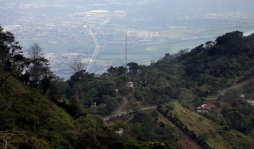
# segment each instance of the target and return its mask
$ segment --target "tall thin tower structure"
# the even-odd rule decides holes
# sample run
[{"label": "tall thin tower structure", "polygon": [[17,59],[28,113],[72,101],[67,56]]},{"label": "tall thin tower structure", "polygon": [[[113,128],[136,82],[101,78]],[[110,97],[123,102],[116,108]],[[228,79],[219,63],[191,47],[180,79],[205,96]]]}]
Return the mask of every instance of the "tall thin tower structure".
[{"label": "tall thin tower structure", "polygon": [[126,28],[125,35],[125,40],[126,54],[126,66],[125,64],[126,70],[126,76],[128,72],[127,65],[127,47],[128,49],[127,44],[127,30]]}]

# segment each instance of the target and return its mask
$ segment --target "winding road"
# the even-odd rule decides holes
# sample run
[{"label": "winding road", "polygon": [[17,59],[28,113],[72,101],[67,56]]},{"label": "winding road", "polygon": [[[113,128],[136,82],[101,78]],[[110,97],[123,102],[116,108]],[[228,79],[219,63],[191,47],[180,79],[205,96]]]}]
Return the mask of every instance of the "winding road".
[{"label": "winding road", "polygon": [[[119,107],[114,114],[109,116],[103,117],[103,120],[106,121],[110,120],[111,118],[118,117],[129,114],[129,113],[133,112],[132,110],[126,111],[122,111],[123,107],[128,103],[128,101],[126,97],[124,97],[124,101]],[[254,82],[254,76],[253,76],[249,78],[244,80],[237,84],[229,87],[225,89],[221,92],[221,95],[225,95],[224,94],[227,90],[237,88],[242,86],[245,85],[250,82]],[[142,107],[141,106],[140,111],[152,110],[156,110],[157,109],[157,105],[152,105],[154,106]],[[218,98],[219,97],[215,97],[206,99],[207,100],[217,100]],[[177,103],[175,102],[177,101],[173,102],[173,103]]]},{"label": "winding road", "polygon": [[[128,114],[134,111],[130,110],[128,111],[124,111],[117,113],[114,114],[109,116],[103,117],[103,120],[106,121],[107,121],[112,118],[117,117],[123,116]],[[141,106],[140,111],[152,110],[156,110],[157,109],[157,105],[153,105],[155,106],[142,107]]]},{"label": "winding road", "polygon": [[115,114],[120,113],[121,112],[123,107],[128,103],[127,97],[123,97],[124,101],[119,107],[116,111]]},{"label": "winding road", "polygon": [[[254,82],[254,76],[251,77],[242,81],[237,84],[236,84],[224,89],[221,93],[220,95],[224,95],[225,92],[231,89],[235,89],[243,86],[249,83],[250,82]],[[204,99],[207,100],[216,100],[219,98],[217,97],[211,97],[213,98]]]},{"label": "winding road", "polygon": [[[117,117],[118,117],[129,114],[129,113],[133,112],[132,110],[126,111],[122,111],[123,107],[128,103],[128,101],[126,97],[123,97],[124,101],[123,102],[118,108],[114,114],[104,117],[103,118],[104,121],[107,121],[112,118]],[[157,109],[157,105],[152,105],[154,106],[142,107],[139,109],[142,111],[149,110],[153,110]]]}]

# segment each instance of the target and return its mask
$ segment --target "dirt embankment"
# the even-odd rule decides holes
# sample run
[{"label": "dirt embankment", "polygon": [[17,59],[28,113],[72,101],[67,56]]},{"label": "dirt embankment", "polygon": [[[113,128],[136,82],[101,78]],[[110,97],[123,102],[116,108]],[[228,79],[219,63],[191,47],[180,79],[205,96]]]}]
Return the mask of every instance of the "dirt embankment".
[{"label": "dirt embankment", "polygon": [[177,132],[179,136],[179,141],[182,148],[183,149],[201,149],[203,148],[199,145],[188,136],[178,128],[177,127]]}]

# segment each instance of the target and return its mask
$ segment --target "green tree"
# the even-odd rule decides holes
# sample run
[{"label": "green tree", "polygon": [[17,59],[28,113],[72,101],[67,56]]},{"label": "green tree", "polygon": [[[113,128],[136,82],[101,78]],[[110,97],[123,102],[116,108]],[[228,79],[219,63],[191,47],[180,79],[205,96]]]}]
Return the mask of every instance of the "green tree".
[{"label": "green tree", "polygon": [[126,68],[122,66],[121,66],[117,68],[117,75],[119,76],[123,74],[126,74]]},{"label": "green tree", "polygon": [[91,106],[93,102],[98,100],[99,96],[97,95],[99,95],[96,89],[94,88],[93,88],[89,90],[87,96],[85,97],[88,97],[84,100],[84,104],[90,106]]},{"label": "green tree", "polygon": [[107,68],[107,72],[112,76],[114,76],[115,75],[117,71],[117,67],[115,67],[111,66],[108,70]]},{"label": "green tree", "polygon": [[82,107],[80,99],[76,96],[74,96],[69,99],[70,105],[70,110],[71,114],[75,116],[79,114],[80,113],[82,113]]},{"label": "green tree", "polygon": [[116,99],[108,95],[103,95],[101,99],[103,104],[106,104],[107,113],[105,114],[110,114],[118,105],[118,103]]},{"label": "green tree", "polygon": [[25,59],[22,54],[22,48],[19,44],[19,42],[15,41],[15,39],[14,35],[10,32],[3,32],[3,30],[1,26],[0,27],[0,69],[2,69],[6,71],[11,71],[15,63],[16,69],[21,68],[22,68],[23,63],[22,63],[24,60]]},{"label": "green tree", "polygon": [[49,89],[48,87],[49,91],[49,94],[48,92],[49,98],[49,99],[57,103],[58,101],[59,96],[58,93],[59,93],[58,90],[58,89],[55,84],[51,83],[50,85],[49,83]]},{"label": "green tree", "polygon": [[137,74],[139,67],[139,65],[138,64],[134,62],[131,62],[127,64],[129,67],[130,72],[132,76],[132,81],[133,79],[133,77]]},{"label": "green tree", "polygon": [[41,48],[38,44],[37,45],[36,43],[31,46],[30,47],[27,51],[30,57],[30,62],[31,64],[29,65],[30,81],[30,85],[33,87],[37,87],[38,83],[42,78],[43,75],[52,75],[52,73],[49,68],[49,61],[46,59],[45,58]]},{"label": "green tree", "polygon": [[49,89],[51,81],[51,77],[49,77],[46,75],[44,75],[42,80],[41,81],[41,86],[43,91],[43,95],[45,95],[47,90]]}]

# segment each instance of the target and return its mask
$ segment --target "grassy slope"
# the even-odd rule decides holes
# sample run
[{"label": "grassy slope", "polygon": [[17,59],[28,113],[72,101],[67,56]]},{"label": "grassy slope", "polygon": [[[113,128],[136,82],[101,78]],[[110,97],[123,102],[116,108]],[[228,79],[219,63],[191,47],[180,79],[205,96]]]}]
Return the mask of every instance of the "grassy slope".
[{"label": "grassy slope", "polygon": [[202,147],[200,146],[188,136],[174,125],[173,123],[160,113],[159,114],[159,121],[166,123],[164,124],[171,126],[169,127],[174,127],[177,131],[177,133],[180,146],[181,144],[182,149],[201,149]]},{"label": "grassy slope", "polygon": [[224,148],[222,149],[231,148],[243,148],[245,145],[252,144],[253,147],[253,139],[235,130],[225,131],[221,133],[219,133],[220,126],[208,119],[207,119],[200,115],[190,110],[184,108],[179,104],[175,104],[174,110],[171,112],[173,113],[192,131],[193,131],[198,135],[205,135],[207,139],[206,138],[206,142],[212,147],[217,148]]},{"label": "grassy slope", "polygon": [[[40,90],[32,89],[20,82],[14,77],[9,77],[5,83],[5,87],[4,92],[1,96],[1,106],[4,105],[4,100],[7,104],[11,101],[13,102],[9,108],[7,105],[3,112],[1,109],[0,119],[5,123],[0,124],[2,132],[7,130],[15,132],[18,131],[25,131],[25,137],[10,136],[8,140],[8,146],[12,148],[13,147],[17,147],[16,144],[23,144],[27,138],[30,142],[26,145],[31,146],[38,148],[46,148],[61,147],[63,144],[63,142],[69,142],[63,137],[65,133],[66,134],[74,134],[73,127],[74,129],[74,121],[71,115],[64,110],[63,109],[47,99],[47,97],[42,95]],[[1,136],[0,139],[4,139]],[[3,135],[5,134],[0,134],[0,136]],[[0,148],[5,146],[0,146]]]},{"label": "grassy slope", "polygon": [[175,127],[177,130],[177,127],[170,121],[160,113],[158,112],[159,117],[159,121],[165,123],[165,124],[170,126],[171,127]]},{"label": "grassy slope", "polygon": [[7,87],[10,94],[20,96],[18,95],[27,94],[33,94],[39,99],[37,100],[41,99],[42,100],[34,103],[37,104],[41,104],[41,102],[47,103],[49,107],[49,109],[45,109],[45,110],[49,110],[58,116],[63,121],[73,126],[73,119],[71,115],[62,108],[58,106],[47,98],[48,97],[41,95],[42,91],[37,89],[33,89],[25,85],[19,81],[15,78],[14,77],[10,77],[7,82]]}]

